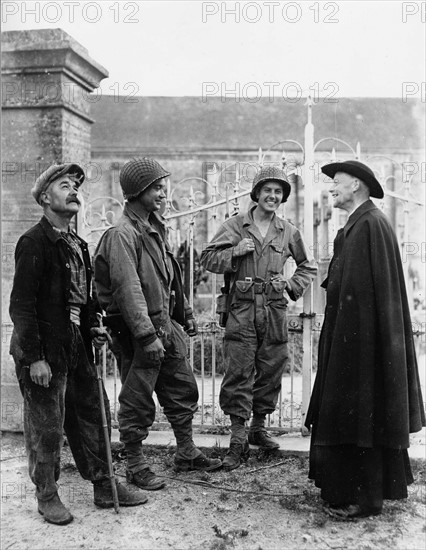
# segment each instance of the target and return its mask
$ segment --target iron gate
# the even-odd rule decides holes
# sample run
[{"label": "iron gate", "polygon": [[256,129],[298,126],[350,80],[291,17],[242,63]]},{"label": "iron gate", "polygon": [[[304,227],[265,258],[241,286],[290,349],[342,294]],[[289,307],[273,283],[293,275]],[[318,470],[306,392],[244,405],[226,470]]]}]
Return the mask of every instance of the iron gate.
[{"label": "iron gate", "polygon": [[[222,284],[222,277],[211,273],[209,283],[197,297],[194,282],[194,271],[199,235],[204,235],[207,242],[225,218],[239,212],[248,202],[253,172],[266,162],[281,163],[290,181],[299,187],[303,196],[303,233],[306,244],[310,246],[319,264],[320,271],[318,280],[306,291],[301,304],[295,306],[288,315],[290,359],[289,372],[284,374],[276,411],[268,419],[270,428],[281,432],[302,431],[311,393],[313,364],[316,356],[316,346],[323,318],[316,310],[323,311],[323,301],[319,293],[319,283],[325,274],[332,251],[330,245],[338,228],[344,221],[338,211],[330,209],[327,191],[318,192],[322,164],[337,161],[335,147],[316,161],[318,147],[328,140],[348,150],[351,157],[361,160],[361,149],[359,143],[354,147],[338,138],[326,137],[314,143],[314,127],[312,123],[312,100],[308,99],[304,144],[288,139],[272,145],[264,153],[259,148],[258,157],[251,162],[237,162],[221,166],[211,162],[203,177],[186,178],[172,188],[169,180],[164,214],[169,228],[170,241],[175,252],[185,246],[187,266],[188,298],[193,309],[202,299],[207,306],[198,314],[199,335],[189,340],[189,359],[198,381],[200,397],[199,410],[193,424],[209,428],[217,428],[229,422],[220,409],[217,398],[221,379],[220,353],[223,330],[218,324],[215,310],[216,296]],[[78,230],[93,247],[106,229],[115,223],[124,205],[112,197],[97,197],[84,204]],[[403,203],[403,224],[400,238],[402,253],[408,241],[410,204],[423,204],[411,196],[411,177],[403,181],[403,194],[388,189],[386,173],[375,173],[385,189],[385,195]],[[117,397],[120,385],[115,360],[105,347],[102,352],[104,375],[108,392],[111,397],[114,419],[117,415]],[[166,421],[158,404],[156,423],[162,423]],[[424,335],[424,325],[413,327],[417,337]],[[113,376],[106,378],[107,362],[112,364]],[[297,150],[290,155],[284,151],[285,146]],[[384,207],[384,200],[376,201],[380,207]],[[291,270],[291,262],[287,262],[285,269]],[[367,163],[374,158],[362,158]],[[408,280],[408,267],[406,263],[406,280]],[[388,163],[394,160],[384,157]],[[376,163],[380,157],[374,156]]]}]

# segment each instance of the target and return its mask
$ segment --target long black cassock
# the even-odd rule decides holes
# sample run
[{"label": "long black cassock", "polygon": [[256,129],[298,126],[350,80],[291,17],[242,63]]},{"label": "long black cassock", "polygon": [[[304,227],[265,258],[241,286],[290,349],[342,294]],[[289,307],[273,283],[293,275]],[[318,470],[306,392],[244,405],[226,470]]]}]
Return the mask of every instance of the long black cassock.
[{"label": "long black cassock", "polygon": [[322,285],[327,293],[325,317],[319,344],[318,370],[305,424],[308,428],[312,427],[309,476],[321,490],[322,499],[337,505],[354,503],[372,509],[380,509],[384,499],[398,499],[407,497],[407,485],[413,481],[408,457],[409,433],[418,431],[426,424],[401,259],[395,234],[387,218],[369,199],[352,213],[343,229],[339,230],[334,242],[334,253],[327,278]]}]

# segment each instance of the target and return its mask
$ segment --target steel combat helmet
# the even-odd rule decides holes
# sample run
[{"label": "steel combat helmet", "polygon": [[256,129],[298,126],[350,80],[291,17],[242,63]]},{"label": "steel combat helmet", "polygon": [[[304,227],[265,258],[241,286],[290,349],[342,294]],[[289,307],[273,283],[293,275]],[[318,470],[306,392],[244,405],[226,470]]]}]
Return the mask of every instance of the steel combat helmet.
[{"label": "steel combat helmet", "polygon": [[260,188],[265,182],[270,181],[275,181],[282,184],[283,194],[282,203],[286,202],[291,190],[291,187],[286,178],[287,177],[284,171],[280,168],[276,166],[268,165],[270,166],[262,166],[260,170],[256,175],[253,181],[252,190],[250,194],[251,201],[257,202],[257,193]]},{"label": "steel combat helmet", "polygon": [[151,158],[143,157],[145,158],[135,158],[125,164],[120,172],[120,184],[122,189],[123,195],[126,200],[135,198],[148,188],[153,183],[165,177],[170,176],[170,173],[163,169],[161,165],[158,162]]}]

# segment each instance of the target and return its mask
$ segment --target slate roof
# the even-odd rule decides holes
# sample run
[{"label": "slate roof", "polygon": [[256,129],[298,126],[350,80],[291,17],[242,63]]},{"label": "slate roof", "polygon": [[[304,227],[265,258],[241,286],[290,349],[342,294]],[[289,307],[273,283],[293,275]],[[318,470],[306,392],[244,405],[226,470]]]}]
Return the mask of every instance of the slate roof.
[{"label": "slate roof", "polygon": [[[302,143],[307,114],[306,101],[301,99],[296,103],[290,103],[281,98],[270,101],[266,97],[255,103],[233,98],[208,97],[205,103],[201,97],[127,97],[101,96],[100,100],[91,104],[91,115],[95,121],[92,130],[92,153],[156,149],[198,151],[232,150],[237,151],[264,149],[283,139],[293,139]],[[325,103],[322,98],[313,108],[313,122],[315,126],[315,141],[328,137],[334,136],[350,143],[354,147],[359,140],[363,151],[385,151],[389,153],[416,150],[424,148],[424,105],[414,99],[404,103],[400,98],[341,98],[335,103]],[[330,150],[334,143],[328,141],[319,148]],[[287,145],[285,150],[291,150],[291,146]]]}]

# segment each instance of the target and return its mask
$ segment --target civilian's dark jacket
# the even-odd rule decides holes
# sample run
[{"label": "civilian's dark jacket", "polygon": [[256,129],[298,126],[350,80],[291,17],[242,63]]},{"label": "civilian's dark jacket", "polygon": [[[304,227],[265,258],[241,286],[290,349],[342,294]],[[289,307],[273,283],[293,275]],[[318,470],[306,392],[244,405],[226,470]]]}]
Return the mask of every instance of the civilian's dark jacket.
[{"label": "civilian's dark jacket", "polygon": [[[65,242],[55,230],[44,216],[37,224],[20,237],[15,250],[15,272],[10,304],[10,313],[14,326],[10,350],[17,364],[19,377],[19,367],[27,366],[36,361],[52,355],[52,350],[69,347],[71,340],[71,327],[69,301],[71,274],[69,257],[70,253]],[[91,345],[90,328],[97,325],[95,306],[91,296],[91,263],[87,243],[79,238],[81,244],[86,271],[88,304],[82,307],[80,329],[90,359],[93,358]]]}]

